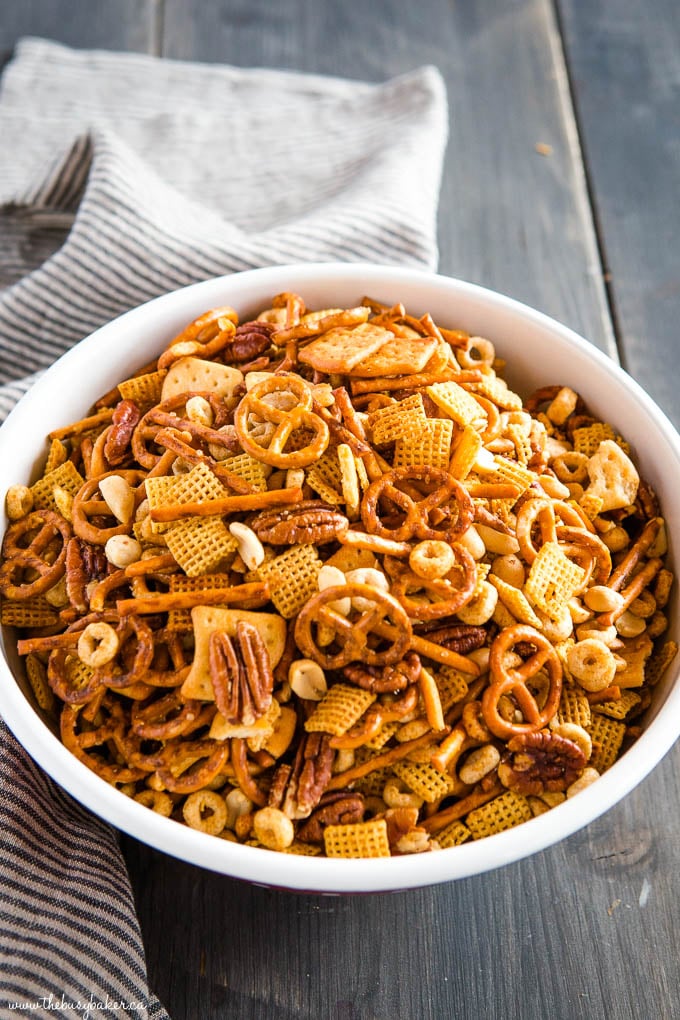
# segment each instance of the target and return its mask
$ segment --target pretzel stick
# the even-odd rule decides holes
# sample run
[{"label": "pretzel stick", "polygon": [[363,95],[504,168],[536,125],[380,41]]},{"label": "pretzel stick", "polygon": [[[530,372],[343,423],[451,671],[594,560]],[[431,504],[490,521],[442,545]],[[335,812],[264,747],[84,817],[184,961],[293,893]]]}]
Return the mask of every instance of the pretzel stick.
[{"label": "pretzel stick", "polygon": [[448,665],[471,676],[478,676],[479,670],[477,664],[456,652],[417,636],[413,634],[410,644],[410,648],[417,653],[442,664]]},{"label": "pretzel stick", "polygon": [[388,766],[406,757],[413,751],[432,742],[438,735],[430,730],[418,737],[390,749],[360,764],[335,775],[327,785],[326,791],[343,789],[349,784],[369,774],[374,770]]},{"label": "pretzel stick", "polygon": [[428,832],[435,834],[443,829],[451,822],[459,819],[474,809],[483,805],[504,791],[500,783],[496,783],[489,791],[474,791],[466,797],[456,803],[419,823],[420,827],[425,828]]},{"label": "pretzel stick", "polygon": [[663,566],[663,561],[659,558],[649,559],[645,566],[635,575],[627,586],[620,591],[623,598],[621,606],[599,617],[599,621],[605,626],[610,626],[622,615],[653,579]]},{"label": "pretzel stick", "polygon": [[227,496],[202,502],[191,502],[168,507],[159,507],[151,509],[150,514],[152,520],[156,522],[170,522],[193,516],[217,516],[239,511],[260,510],[272,507],[297,503],[303,499],[301,488],[288,488],[233,496]]},{"label": "pretzel stick", "polygon": [[419,682],[420,689],[426,713],[426,718],[433,730],[438,731],[444,730],[446,726],[438,688],[435,680],[431,673],[423,667],[421,667]]},{"label": "pretzel stick", "polygon": [[124,572],[126,577],[137,577],[149,573],[158,571],[175,570],[178,566],[177,562],[170,553],[165,553],[136,561],[125,567]]},{"label": "pretzel stick", "polygon": [[374,552],[382,555],[385,554],[399,557],[409,555],[412,547],[406,542],[399,542],[379,536],[357,531],[351,529],[338,535],[338,540],[341,544]]},{"label": "pretzel stick", "polygon": [[647,522],[641,534],[609,577],[607,585],[617,592],[626,581],[631,572],[643,555],[656,539],[663,522],[662,518],[653,518]]},{"label": "pretzel stick", "polygon": [[26,655],[33,652],[52,650],[58,648],[71,647],[77,645],[81,632],[73,631],[68,631],[59,634],[22,639],[17,642],[17,649],[20,655]]},{"label": "pretzel stick", "polygon": [[473,498],[500,499],[517,499],[520,494],[520,489],[516,486],[510,483],[494,483],[470,482],[466,484],[467,493]]},{"label": "pretzel stick", "polygon": [[451,369],[446,369],[440,372],[430,373],[417,373],[409,376],[405,376],[365,379],[352,379],[350,384],[353,395],[394,390],[420,389],[439,382],[450,381],[473,383],[482,382],[482,373],[476,370],[457,372]]},{"label": "pretzel stick", "polygon": [[[347,444],[355,455],[361,458],[365,465],[368,476],[371,481],[381,477],[383,473],[392,468],[364,439],[358,437],[351,429],[337,421],[329,411],[314,400],[313,405],[314,412],[325,421],[333,438],[337,439],[338,444],[343,443]],[[338,406],[342,415],[342,397]],[[360,420],[356,418],[356,426],[360,427]]]},{"label": "pretzel stick", "polygon": [[75,435],[92,430],[101,425],[104,425],[110,422],[113,416],[113,409],[109,408],[105,409],[91,416],[79,420],[67,426],[54,430],[48,434],[48,439],[60,439]]},{"label": "pretzel stick", "polygon": [[193,448],[171,429],[167,428],[158,431],[155,437],[155,442],[191,464],[204,463],[223,484],[241,494],[252,494],[255,490],[244,478],[237,474],[228,470],[223,464],[208,457],[201,451]]},{"label": "pretzel stick", "polygon": [[265,597],[268,595],[268,585],[262,582],[254,582],[227,588],[220,588],[189,592],[172,592],[127,599],[117,601],[116,607],[120,616],[135,614],[143,615],[164,612],[174,609],[187,609],[202,605],[216,606]]}]

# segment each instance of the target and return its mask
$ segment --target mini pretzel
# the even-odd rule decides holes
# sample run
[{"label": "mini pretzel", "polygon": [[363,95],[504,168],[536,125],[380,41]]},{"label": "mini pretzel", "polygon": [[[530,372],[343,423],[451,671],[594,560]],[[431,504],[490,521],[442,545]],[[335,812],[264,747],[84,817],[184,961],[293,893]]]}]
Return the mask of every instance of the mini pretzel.
[{"label": "mini pretzel", "polygon": [[225,306],[208,311],[193,321],[177,336],[173,339],[158,360],[158,369],[167,368],[175,361],[182,357],[195,356],[207,359],[222,350],[233,336],[238,318],[234,309]]},{"label": "mini pretzel", "polygon": [[[366,531],[401,543],[415,537],[421,540],[434,539],[455,542],[466,532],[473,519],[473,504],[463,485],[444,470],[425,467],[404,467],[388,471],[370,485],[362,499],[361,515]],[[395,527],[388,527],[380,517],[379,512],[386,502],[390,513],[401,512],[405,518]],[[419,487],[430,488],[429,494],[421,495]]]},{"label": "mini pretzel", "polygon": [[167,743],[161,753],[162,764],[155,773],[169,792],[188,794],[204,788],[219,774],[229,757],[229,742],[205,738],[194,741],[184,741],[180,738]]},{"label": "mini pretzel", "polygon": [[73,529],[78,537],[95,545],[104,545],[111,537],[130,533],[130,523],[122,523],[107,527],[101,527],[92,523],[92,519],[100,517],[111,519],[114,515],[103,498],[98,498],[99,484],[102,478],[116,475],[121,477],[133,488],[140,485],[146,477],[144,472],[137,470],[119,470],[110,472],[105,475],[92,478],[86,481],[74,498],[72,511],[73,519]]},{"label": "mini pretzel", "polygon": [[200,702],[191,699],[184,701],[176,689],[154,701],[141,707],[134,704],[131,710],[131,728],[133,733],[143,739],[168,740],[181,736],[185,736],[207,724],[215,714],[215,705],[202,706]]},{"label": "mini pretzel", "polygon": [[[469,552],[461,545],[457,543],[450,546],[454,559],[454,566],[445,577],[428,579],[417,575],[409,570],[400,571],[392,583],[392,593],[406,610],[410,618],[417,620],[433,620],[452,615],[469,602],[474,594],[477,582],[477,573],[475,561]],[[422,601],[420,597],[412,598],[411,594],[425,595],[429,601]]]},{"label": "mini pretzel", "polygon": [[[533,563],[538,553],[538,549],[547,542],[556,542],[556,521],[552,502],[548,498],[540,497],[534,497],[526,500],[521,506],[517,513],[516,535],[522,557],[528,565]],[[540,543],[537,548],[535,534],[537,525],[540,537]]]},{"label": "mini pretzel", "polygon": [[[302,379],[291,376],[272,376],[268,379],[264,379],[249,391],[241,400],[235,412],[234,425],[243,450],[259,460],[279,468],[305,467],[318,459],[328,446],[330,435],[326,422],[312,411],[313,401],[311,391]],[[286,449],[292,434],[299,430],[312,432],[312,439],[299,449]],[[258,423],[271,423],[273,427],[266,446],[258,443],[254,436],[253,428]],[[280,403],[293,402],[289,408],[276,405],[276,394]]]},{"label": "mini pretzel", "polygon": [[[325,589],[309,599],[298,616],[295,628],[295,638],[299,648],[325,669],[336,669],[356,660],[373,665],[383,665],[398,662],[408,650],[411,637],[411,625],[405,610],[394,597],[370,585],[352,583]],[[355,614],[353,618],[345,617],[332,608],[332,604],[345,597],[353,598],[362,597],[371,607]],[[376,628],[386,621],[391,625],[392,636],[387,639],[388,643],[375,646],[368,643],[376,637]],[[318,643],[318,630],[326,626],[332,635],[331,642],[322,648]]]},{"label": "mini pretzel", "polygon": [[[48,510],[37,510],[12,524],[7,530],[2,545],[3,564],[0,568],[0,591],[6,599],[26,599],[46,592],[61,578],[65,570],[67,544],[70,538],[70,526],[59,514]],[[27,569],[39,575],[31,580],[19,580],[18,574],[23,575]],[[60,546],[54,559],[47,559],[47,551],[55,544]]]},{"label": "mini pretzel", "polygon": [[63,707],[60,719],[61,738],[65,746],[84,764],[102,778],[112,784],[133,782],[144,777],[144,770],[126,765],[109,763],[102,755],[91,749],[103,746],[125,728],[125,715],[122,706],[117,702],[104,700],[99,707],[99,711],[106,718],[97,728],[81,730],[79,725],[83,718],[83,712],[68,704]]},{"label": "mini pretzel", "polygon": [[559,525],[556,530],[557,538],[565,555],[576,560],[587,571],[585,584],[601,585],[606,584],[611,572],[611,554],[602,540],[596,535],[582,529]]},{"label": "mini pretzel", "polygon": [[[562,686],[562,668],[557,652],[549,640],[529,625],[519,624],[504,628],[491,645],[489,663],[492,682],[482,695],[482,713],[489,730],[502,739],[521,734],[535,732],[545,726],[555,714],[559,705]],[[548,672],[549,688],[545,704],[540,709],[528,685],[543,668]],[[500,713],[499,702],[506,695],[512,695],[522,713],[525,721],[520,723],[506,720]],[[508,667],[506,657],[517,645],[525,642],[536,648],[535,652],[518,667]]]}]

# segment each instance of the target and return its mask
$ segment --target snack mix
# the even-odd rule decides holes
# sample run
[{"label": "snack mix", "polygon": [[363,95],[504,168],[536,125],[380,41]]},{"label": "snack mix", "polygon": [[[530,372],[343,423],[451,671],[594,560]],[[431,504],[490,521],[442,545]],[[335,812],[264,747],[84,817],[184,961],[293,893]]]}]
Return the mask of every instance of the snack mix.
[{"label": "snack mix", "polygon": [[596,780],[637,737],[655,685],[677,649],[663,638],[672,575],[665,563],[665,527],[654,492],[639,476],[626,442],[566,385],[548,385],[524,401],[506,385],[493,343],[365,297],[357,308],[308,311],[299,295],[285,292],[243,324],[229,306],[210,310],[186,327],[155,360],[105,394],[82,420],[51,432],[44,472],[32,485],[15,484],[6,494],[8,524],[0,565],[1,621],[19,631],[18,647],[39,708],[57,720],[63,743],[79,760],[130,799],[215,837],[290,853],[346,858],[385,857],[448,848],[502,831],[549,810]]}]

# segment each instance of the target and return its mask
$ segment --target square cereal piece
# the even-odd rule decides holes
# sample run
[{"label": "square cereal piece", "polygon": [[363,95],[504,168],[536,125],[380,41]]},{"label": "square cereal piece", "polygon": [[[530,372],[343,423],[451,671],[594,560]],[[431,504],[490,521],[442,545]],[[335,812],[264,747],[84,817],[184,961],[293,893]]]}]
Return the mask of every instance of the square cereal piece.
[{"label": "square cereal piece", "polygon": [[463,822],[456,820],[450,824],[435,836],[436,841],[442,849],[446,849],[460,845],[473,837],[470,830]]},{"label": "square cereal piece", "polygon": [[486,397],[503,410],[522,410],[523,405],[521,397],[509,389],[505,381],[494,373],[484,373],[480,382],[467,384],[472,391]]},{"label": "square cereal piece", "polygon": [[598,703],[592,706],[594,712],[605,715],[611,718],[621,721],[625,719],[629,712],[639,704],[642,699],[633,690],[622,690],[620,698],[610,701]]},{"label": "square cereal piece", "polygon": [[495,471],[490,475],[486,475],[486,480],[514,484],[520,491],[520,495],[524,493],[534,482],[536,477],[535,473],[516,461],[507,458],[500,455],[494,455]]},{"label": "square cereal piece", "polygon": [[573,446],[575,451],[589,457],[596,453],[602,441],[607,440],[612,440],[618,443],[626,453],[630,453],[630,446],[618,435],[610,424],[601,422],[595,422],[590,425],[575,429],[573,433]]},{"label": "square cereal piece", "polygon": [[118,389],[122,399],[131,400],[141,409],[151,407],[159,403],[161,399],[163,381],[167,373],[163,369],[130,378],[118,384]]},{"label": "square cereal piece", "polygon": [[557,713],[557,720],[559,724],[568,723],[573,723],[587,730],[591,721],[591,706],[585,694],[573,687],[566,684],[563,687]]},{"label": "square cereal piece", "polygon": [[46,667],[35,654],[29,653],[25,661],[26,674],[37,704],[44,712],[51,712],[55,704],[55,696],[48,682]]},{"label": "square cereal piece", "polygon": [[341,683],[334,683],[305,722],[305,731],[310,732],[321,732],[328,733],[338,736],[345,734],[359,719],[376,699],[376,695],[360,688]]},{"label": "square cereal piece", "polygon": [[322,499],[334,505],[340,505],[344,502],[342,486],[342,472],[336,447],[331,447],[306,471],[306,481]]},{"label": "square cereal piece", "polygon": [[235,456],[228,458],[222,462],[226,469],[242,478],[246,481],[257,491],[265,491],[267,488],[267,471],[262,463],[246,453],[242,453]]},{"label": "square cereal piece", "polygon": [[0,608],[0,624],[24,628],[31,628],[52,627],[59,623],[58,611],[49,604],[42,595],[19,600],[3,599]]},{"label": "square cereal piece", "polygon": [[42,476],[31,488],[34,509],[47,509],[58,511],[53,493],[56,486],[64,489],[74,497],[84,484],[84,479],[77,470],[72,461],[68,460]]},{"label": "square cereal piece", "polygon": [[406,433],[420,427],[428,420],[425,411],[421,395],[416,393],[400,401],[389,404],[370,413],[368,417],[368,426],[372,433],[373,441],[376,446],[387,445]]},{"label": "square cereal piece", "polygon": [[414,793],[428,803],[432,803],[453,792],[454,784],[451,777],[428,764],[418,764],[403,762],[397,762],[393,767],[394,772]]},{"label": "square cereal piece", "polygon": [[487,419],[487,414],[478,401],[460,385],[453,381],[434,383],[426,388],[426,392],[440,409],[454,421],[461,426],[475,426],[484,424]]},{"label": "square cereal piece", "polygon": [[531,460],[533,453],[527,430],[522,426],[518,424],[509,424],[505,430],[506,435],[513,443],[515,447],[517,461],[524,466]]},{"label": "square cereal piece", "polygon": [[63,464],[68,459],[68,453],[66,445],[59,439],[55,438],[51,440],[47,458],[44,469],[44,474],[47,474]]},{"label": "square cereal piece", "polygon": [[496,588],[499,597],[503,604],[517,621],[541,629],[542,625],[540,618],[537,616],[523,592],[515,586],[510,584],[492,573],[488,573],[488,580]]},{"label": "square cereal piece", "polygon": [[647,634],[643,632],[639,637],[624,640],[624,647],[616,652],[617,656],[624,660],[626,664],[623,668],[617,670],[614,683],[622,689],[641,687],[645,683],[647,662],[653,652],[653,643]]},{"label": "square cereal piece", "polygon": [[610,718],[605,715],[593,713],[588,729],[593,742],[593,751],[588,764],[601,774],[614,764],[617,758],[626,730],[625,724]]},{"label": "square cereal piece", "polygon": [[462,429],[456,442],[448,470],[457,480],[464,481],[470,473],[475,465],[479,453],[483,445],[483,441],[479,433],[469,424]]},{"label": "square cereal piece", "polygon": [[646,681],[651,687],[657,684],[676,655],[679,647],[675,641],[666,641],[663,645],[650,656],[646,663],[645,670]]},{"label": "square cereal piece", "polygon": [[499,833],[532,819],[532,812],[526,797],[509,790],[484,805],[471,811],[464,820],[475,840]]},{"label": "square cereal piece", "polygon": [[282,852],[294,855],[305,856],[317,856],[321,854],[321,849],[318,845],[302,842],[298,840],[293,842],[289,847],[284,848]]},{"label": "square cereal piece", "polygon": [[401,725],[401,721],[392,721],[383,724],[381,728],[371,739],[367,740],[364,746],[373,750],[381,750],[385,745],[397,731]]},{"label": "square cereal piece", "polygon": [[557,617],[565,604],[569,601],[582,585],[586,576],[585,571],[566,556],[557,542],[546,542],[541,548],[532,565],[524,587],[525,594],[532,603],[552,618]]},{"label": "square cereal piece", "polygon": [[[185,475],[162,476],[147,478],[145,484],[146,494],[151,510],[169,507],[191,502],[204,502],[224,496],[226,489],[205,463],[198,463]],[[152,522],[151,527],[153,532],[160,533],[166,531],[173,523]]]},{"label": "square cereal piece", "polygon": [[429,466],[447,471],[449,464],[454,423],[449,419],[428,419],[414,430],[398,438],[395,446],[394,467]]},{"label": "square cereal piece", "polygon": [[367,822],[339,825],[328,825],[323,832],[326,855],[330,858],[346,858],[351,859],[364,858],[391,857],[389,846],[386,823],[384,819],[374,819]]},{"label": "square cereal piece", "polygon": [[280,614],[287,619],[294,617],[302,608],[312,595],[318,591],[318,574],[322,564],[315,546],[309,545],[292,546],[280,555],[260,565],[258,573],[261,580],[269,583],[271,600]]},{"label": "square cereal piece", "polygon": [[465,674],[451,666],[440,666],[435,675],[443,711],[446,713],[450,707],[463,699],[468,691],[468,681]]},{"label": "square cereal piece", "polygon": [[[365,796],[373,796],[382,797],[385,784],[392,775],[392,766],[383,766],[375,768],[370,772],[351,783],[351,789],[357,790]],[[354,761],[356,765],[363,764],[380,756],[380,750],[369,748],[367,744],[356,749]]]},{"label": "square cereal piece", "polygon": [[174,523],[165,534],[168,549],[184,572],[190,577],[219,572],[236,553],[238,545],[219,516],[188,518]]},{"label": "square cereal piece", "polygon": [[[205,605],[210,605],[209,591],[217,589],[223,589],[231,586],[230,577],[228,573],[210,573],[191,577],[181,574],[172,574],[169,578],[169,593],[181,592],[206,591]],[[190,633],[193,629],[193,623],[190,609],[171,609],[168,613],[168,619],[167,630],[176,633]]]},{"label": "square cereal piece", "polygon": [[181,497],[181,502],[203,502],[222,497],[225,493],[225,487],[204,462],[199,462],[186,474],[177,476],[179,480],[179,490]]}]

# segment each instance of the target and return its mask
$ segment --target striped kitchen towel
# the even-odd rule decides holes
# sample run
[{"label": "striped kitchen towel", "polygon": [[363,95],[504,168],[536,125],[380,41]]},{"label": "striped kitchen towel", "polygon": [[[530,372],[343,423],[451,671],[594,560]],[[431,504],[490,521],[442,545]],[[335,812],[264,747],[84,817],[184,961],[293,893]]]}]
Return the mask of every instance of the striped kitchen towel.
[{"label": "striped kitchen towel", "polygon": [[[303,261],[366,261],[434,268],[436,264],[436,210],[447,126],[445,91],[437,70],[423,67],[384,84],[369,84],[293,73],[166,61],[140,55],[74,51],[35,38],[22,41],[3,76],[0,92],[0,417],[6,413],[39,373],[78,340],[114,316],[158,294],[212,276],[260,266]],[[31,1016],[52,1015],[58,1001],[139,1003],[134,1016],[160,1018],[168,1015],[147,986],[142,942],[128,879],[113,831],[60,791],[26,756],[0,721],[0,1014],[22,1002]]]}]

